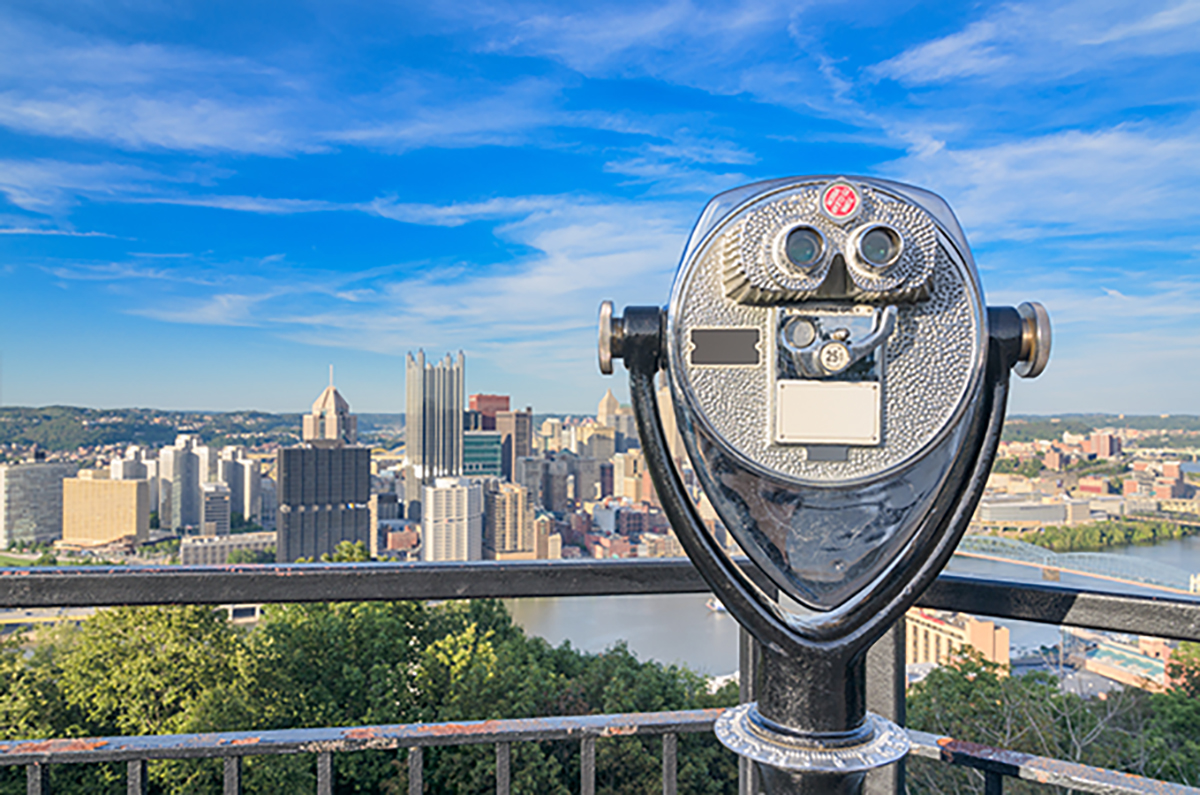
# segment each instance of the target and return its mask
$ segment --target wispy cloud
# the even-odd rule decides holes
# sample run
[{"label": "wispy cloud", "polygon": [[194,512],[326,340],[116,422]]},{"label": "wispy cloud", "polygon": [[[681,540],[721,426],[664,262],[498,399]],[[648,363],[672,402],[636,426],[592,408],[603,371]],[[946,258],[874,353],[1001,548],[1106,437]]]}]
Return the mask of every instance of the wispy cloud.
[{"label": "wispy cloud", "polygon": [[1075,130],[978,147],[968,145],[931,147],[884,166],[883,172],[945,194],[976,240],[1003,237],[1026,239],[1048,235],[1109,234],[1134,230],[1157,231],[1175,226],[1177,231],[1194,227],[1200,215],[1195,187],[1200,177],[1200,136],[1193,121],[1169,128],[1130,124],[1093,132]]},{"label": "wispy cloud", "polygon": [[996,6],[961,31],[910,48],[868,70],[873,75],[916,86],[970,78],[982,78],[1003,83],[1034,82],[1044,84],[1087,70],[1115,71],[1122,62],[1134,57],[1161,57],[1200,50],[1200,1],[1130,4],[1109,4],[1080,0],[1052,3],[1009,3]]},{"label": "wispy cloud", "polygon": [[20,227],[0,227],[0,234],[7,235],[61,236],[86,238],[90,237],[107,238],[113,238],[116,236],[105,233],[93,231],[84,232],[60,229]]}]

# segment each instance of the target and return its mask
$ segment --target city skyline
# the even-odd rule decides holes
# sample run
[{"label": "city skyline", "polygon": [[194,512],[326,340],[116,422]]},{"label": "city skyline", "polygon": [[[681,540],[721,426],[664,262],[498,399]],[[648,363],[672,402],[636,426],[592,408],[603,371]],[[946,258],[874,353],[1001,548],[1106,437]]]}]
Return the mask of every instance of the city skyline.
[{"label": "city skyline", "polygon": [[361,413],[400,411],[406,350],[463,351],[474,364],[465,391],[509,394],[514,405],[581,413],[609,386],[626,402],[625,379],[599,376],[594,354],[596,306],[663,304],[688,231],[713,194],[757,180],[802,173],[870,174],[910,182],[944,195],[964,223],[990,304],[1043,301],[1055,322],[1055,353],[1044,377],[1013,389],[1013,413],[1187,413],[1200,378],[1191,361],[1200,338],[1197,228],[1200,138],[1194,127],[1200,13],[1170,0],[1098,7],[1085,2],[944,4],[598,4],[583,14],[546,4],[500,3],[481,8],[337,6],[282,7],[49,5],[18,1],[0,10],[0,282],[0,399],[3,405],[153,406],[170,409],[295,411],[330,362]]}]

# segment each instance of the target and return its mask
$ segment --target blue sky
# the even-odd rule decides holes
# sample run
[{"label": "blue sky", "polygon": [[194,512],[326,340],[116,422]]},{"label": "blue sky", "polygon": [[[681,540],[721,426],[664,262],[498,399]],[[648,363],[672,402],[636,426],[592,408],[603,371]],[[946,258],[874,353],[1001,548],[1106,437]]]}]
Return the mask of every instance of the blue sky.
[{"label": "blue sky", "polygon": [[1010,408],[1022,412],[1198,413],[1200,261],[1200,1],[1013,3],[731,3],[503,4],[43,2],[7,1],[0,10],[0,400],[5,404],[299,410],[316,398],[331,362],[355,411],[403,411],[403,353],[466,350],[469,391],[500,392],[540,411],[591,412],[607,386],[624,397],[624,377],[601,378],[593,355],[595,307],[606,297],[620,305],[664,302],[687,232],[710,195],[747,182],[792,174],[841,172],[880,175],[924,186],[947,197],[968,232],[992,305],[1041,299],[1055,318],[1055,356],[1042,379],[1017,384]]}]

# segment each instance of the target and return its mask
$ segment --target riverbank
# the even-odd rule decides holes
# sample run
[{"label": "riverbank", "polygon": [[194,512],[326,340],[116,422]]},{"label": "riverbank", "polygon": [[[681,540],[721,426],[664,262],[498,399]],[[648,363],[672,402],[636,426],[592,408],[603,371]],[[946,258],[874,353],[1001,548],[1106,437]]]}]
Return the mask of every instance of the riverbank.
[{"label": "riverbank", "polygon": [[1037,530],[1000,532],[994,534],[1045,548],[1057,552],[1102,551],[1131,546],[1152,546],[1166,541],[1179,540],[1200,533],[1200,527],[1181,525],[1170,521],[1122,519],[1094,522],[1073,526],[1047,526]]}]

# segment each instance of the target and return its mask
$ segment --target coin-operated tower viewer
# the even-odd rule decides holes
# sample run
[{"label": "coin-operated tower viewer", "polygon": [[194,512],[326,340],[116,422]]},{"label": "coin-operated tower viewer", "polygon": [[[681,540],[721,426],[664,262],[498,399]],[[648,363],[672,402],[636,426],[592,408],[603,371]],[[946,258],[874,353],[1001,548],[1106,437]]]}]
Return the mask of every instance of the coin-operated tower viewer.
[{"label": "coin-operated tower viewer", "polygon": [[[1050,319],[1041,304],[987,308],[966,238],[948,205],[934,193],[872,178],[815,176],[762,182],[719,195],[706,206],[686,246],[667,307],[628,307],[618,319],[609,301],[600,306],[600,370],[611,374],[614,359],[624,359],[648,468],[665,511],[690,558],[731,613],[762,645],[759,701],[726,711],[715,728],[722,744],[757,763],[768,793],[859,792],[865,771],[901,760],[910,747],[903,729],[865,709],[866,650],[896,622],[949,560],[982,493],[999,441],[1012,369],[1025,378],[1042,373],[1050,355]],[[726,528],[772,587],[764,589],[725,553],[698,516],[667,451],[653,381],[665,369],[679,429],[696,474]]]}]

